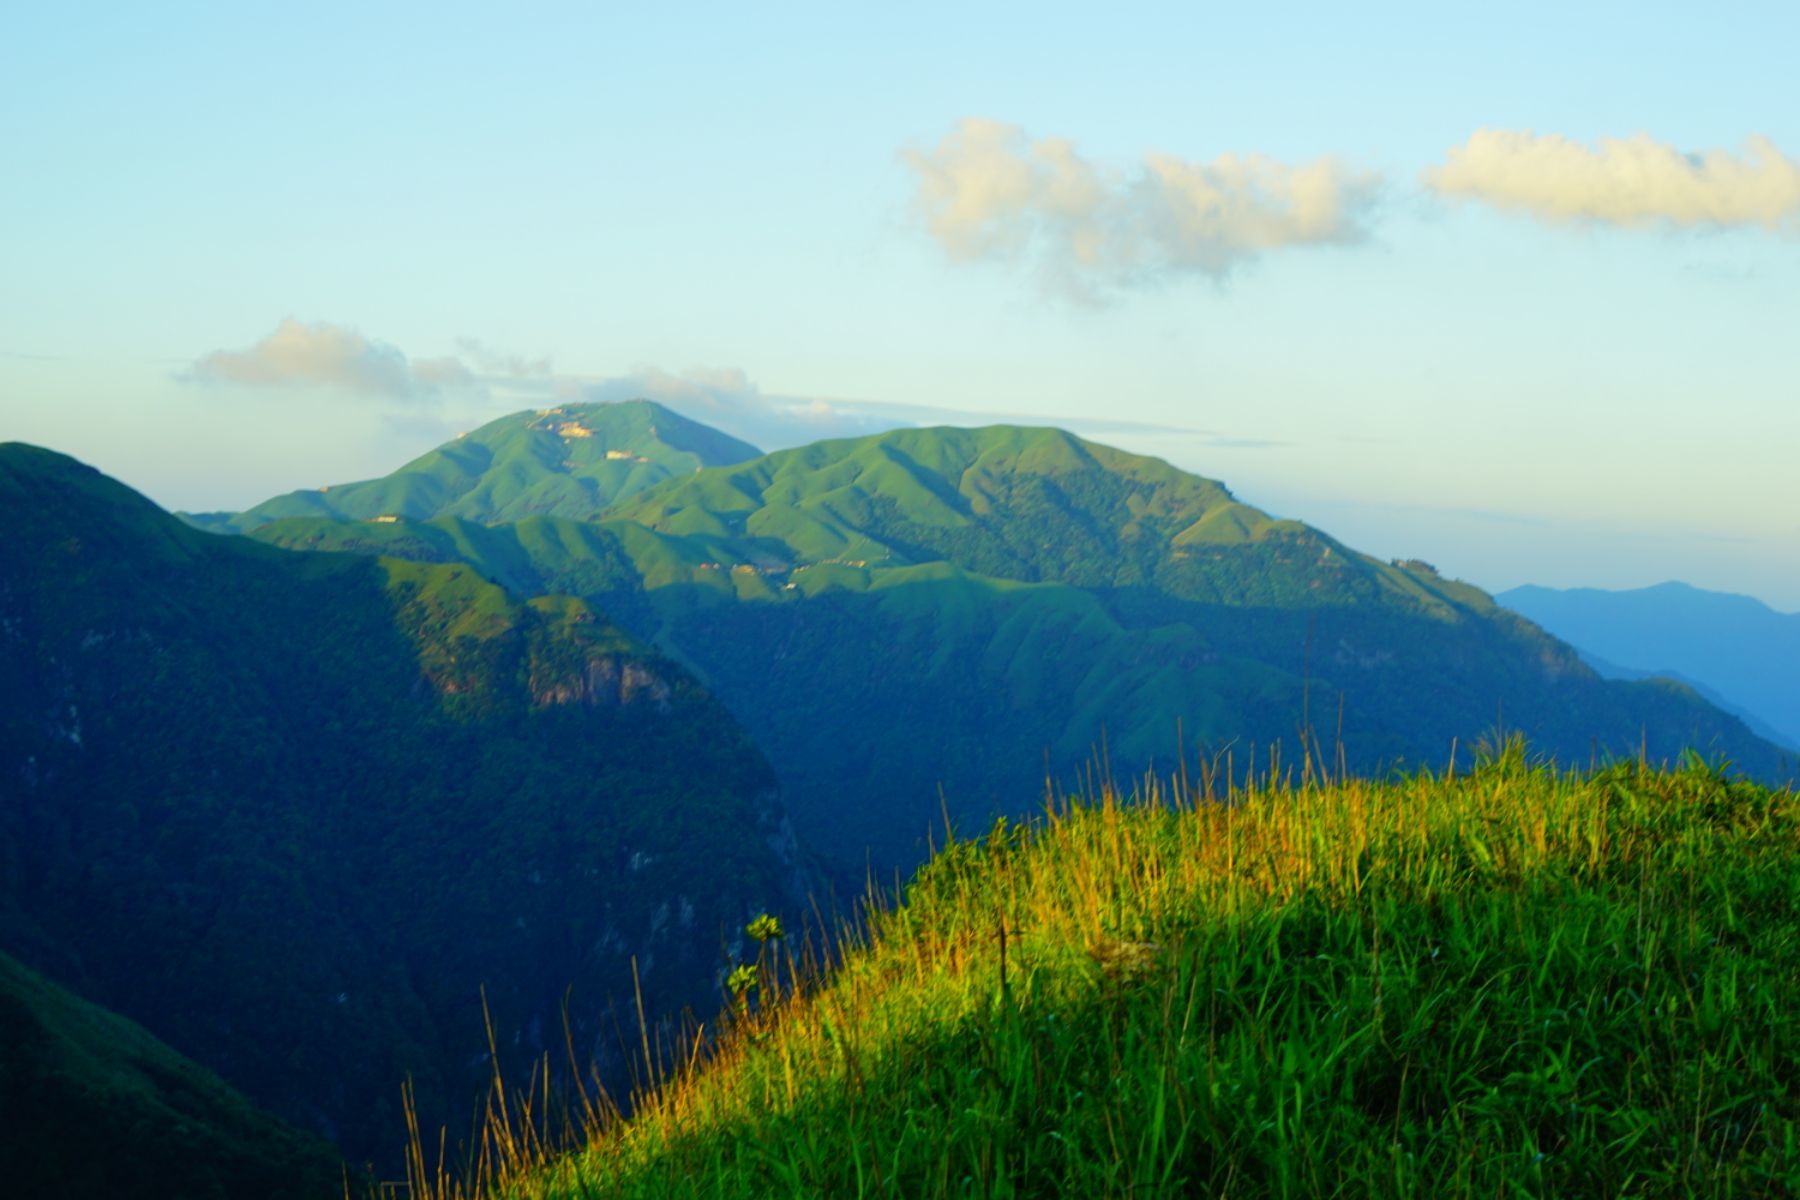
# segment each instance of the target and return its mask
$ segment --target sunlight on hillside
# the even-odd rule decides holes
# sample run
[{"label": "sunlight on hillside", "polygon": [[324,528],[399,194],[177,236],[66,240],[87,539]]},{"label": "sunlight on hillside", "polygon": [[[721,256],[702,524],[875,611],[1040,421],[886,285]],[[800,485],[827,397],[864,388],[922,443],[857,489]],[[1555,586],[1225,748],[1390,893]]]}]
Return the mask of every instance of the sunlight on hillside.
[{"label": "sunlight on hillside", "polygon": [[946,846],[829,971],[819,969],[811,939],[767,943],[739,1015],[726,1014],[711,1049],[644,1045],[646,1082],[627,1121],[603,1097],[573,1111],[583,1151],[558,1157],[548,1096],[511,1126],[493,1114],[472,1188],[449,1183],[423,1155],[414,1164],[421,1196],[850,1196],[1773,1195],[1800,1182],[1800,1093],[1787,1066],[1800,1051],[1800,982],[1787,967],[1800,940],[1800,809],[1793,794],[1732,781],[1696,760],[1673,772],[1628,763],[1577,776],[1531,765],[1515,741],[1465,776],[1230,788],[1222,772],[1050,804],[1040,820]]}]

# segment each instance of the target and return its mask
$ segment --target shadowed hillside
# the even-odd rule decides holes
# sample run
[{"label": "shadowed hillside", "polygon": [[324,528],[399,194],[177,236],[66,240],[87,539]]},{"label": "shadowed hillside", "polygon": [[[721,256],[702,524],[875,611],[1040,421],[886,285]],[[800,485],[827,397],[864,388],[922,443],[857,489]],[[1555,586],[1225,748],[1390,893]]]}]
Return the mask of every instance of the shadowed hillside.
[{"label": "shadowed hillside", "polygon": [[321,1139],[296,1133],[257,1109],[213,1074],[182,1058],[135,1024],[87,1003],[0,953],[0,1154],[10,1195],[79,1200],[157,1200],[174,1195],[193,1200],[229,1200],[252,1196],[275,1200],[321,1200],[340,1195],[347,1180],[337,1155]]},{"label": "shadowed hillside", "polygon": [[487,1068],[482,989],[509,1062],[563,1049],[565,1004],[579,1058],[617,1059],[609,1003],[622,1019],[634,1001],[633,956],[652,1018],[686,1004],[712,1005],[723,930],[803,892],[799,860],[769,768],[728,714],[682,671],[570,597],[517,602],[467,568],[345,555],[300,555],[192,530],[120,485],[60,455],[17,444],[0,447],[0,947],[132,1018],[291,1120],[335,1136],[353,1159],[388,1154],[401,1140],[400,1083],[413,1075],[426,1122],[462,1123]]}]

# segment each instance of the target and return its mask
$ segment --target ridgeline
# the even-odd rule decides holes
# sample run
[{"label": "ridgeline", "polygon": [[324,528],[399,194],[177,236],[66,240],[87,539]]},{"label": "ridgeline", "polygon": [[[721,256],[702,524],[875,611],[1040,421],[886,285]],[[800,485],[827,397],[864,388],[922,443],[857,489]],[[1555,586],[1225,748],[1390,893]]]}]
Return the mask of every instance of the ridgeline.
[{"label": "ridgeline", "polygon": [[[290,548],[349,550],[468,565],[518,595],[576,594],[698,674],[749,731],[774,765],[801,837],[842,863],[915,867],[940,796],[962,823],[1018,812],[1023,780],[1073,781],[1098,744],[1126,774],[1176,759],[1189,745],[1318,747],[1361,774],[1437,763],[1500,721],[1568,765],[1642,752],[1655,761],[1695,747],[1772,782],[1792,778],[1793,759],[1679,683],[1604,681],[1570,648],[1472,586],[1442,577],[1426,563],[1378,561],[1298,521],[1276,519],[1237,500],[1223,484],[1050,428],[910,429],[817,444],[680,474],[575,520],[551,508],[499,525],[462,515],[461,503],[387,523],[292,518],[257,525],[253,537]],[[553,418],[593,432],[563,442],[572,449],[682,420],[658,405],[568,405]],[[551,437],[538,413],[521,413],[485,427],[507,437]],[[508,470],[481,484],[533,491],[561,477]]]}]

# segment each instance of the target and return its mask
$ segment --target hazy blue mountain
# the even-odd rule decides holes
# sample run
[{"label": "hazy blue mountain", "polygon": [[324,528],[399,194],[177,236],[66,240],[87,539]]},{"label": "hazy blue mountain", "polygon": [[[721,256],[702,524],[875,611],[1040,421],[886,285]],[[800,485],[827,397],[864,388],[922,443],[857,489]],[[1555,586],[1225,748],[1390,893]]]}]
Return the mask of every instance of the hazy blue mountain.
[{"label": "hazy blue mountain", "polygon": [[395,1150],[402,1136],[399,1086],[412,1076],[427,1120],[467,1128],[469,1101],[487,1078],[483,988],[507,1069],[519,1075],[544,1051],[562,1063],[565,1002],[579,1054],[617,1054],[609,1002],[622,1018],[635,1004],[634,956],[652,1014],[715,1006],[722,943],[757,909],[778,907],[799,892],[796,852],[770,768],[729,714],[683,670],[569,596],[517,601],[467,568],[350,555],[298,554],[193,530],[121,485],[60,454],[0,444],[0,949],[134,1020],[286,1118],[334,1136],[356,1162]]},{"label": "hazy blue mountain", "polygon": [[452,514],[391,524],[290,518],[260,527],[254,537],[290,548],[341,549],[468,564],[523,595],[545,590],[581,594],[703,677],[771,757],[801,834],[846,861],[915,862],[942,803],[965,828],[1032,806],[1045,778],[1070,780],[1103,745],[1117,771],[1136,771],[1204,745],[1242,773],[1253,759],[1266,770],[1272,742],[1298,768],[1303,738],[1325,762],[1365,770],[1445,762],[1501,722],[1567,762],[1648,749],[1660,759],[1694,745],[1771,776],[1785,768],[1778,752],[1684,686],[1602,681],[1571,649],[1469,585],[1443,578],[1426,563],[1377,561],[1298,521],[1279,520],[1237,501],[1222,484],[1051,428],[909,429],[806,446],[666,480],[586,522],[543,516],[491,527]]},{"label": "hazy blue mountain", "polygon": [[1658,673],[1690,681],[1763,723],[1786,746],[1800,746],[1800,614],[1784,614],[1749,596],[1707,591],[1679,581],[1634,590],[1565,589],[1525,586],[1502,592],[1495,598],[1619,673],[1641,677]]},{"label": "hazy blue mountain", "polygon": [[1800,746],[1751,711],[1733,703],[1706,685],[1679,672],[1670,670],[1652,670],[1624,667],[1589,652],[1579,651],[1583,660],[1605,679],[1640,681],[1659,679],[1670,680],[1688,687],[1708,702],[1721,710],[1739,718],[1757,736],[1785,749],[1796,749]]}]

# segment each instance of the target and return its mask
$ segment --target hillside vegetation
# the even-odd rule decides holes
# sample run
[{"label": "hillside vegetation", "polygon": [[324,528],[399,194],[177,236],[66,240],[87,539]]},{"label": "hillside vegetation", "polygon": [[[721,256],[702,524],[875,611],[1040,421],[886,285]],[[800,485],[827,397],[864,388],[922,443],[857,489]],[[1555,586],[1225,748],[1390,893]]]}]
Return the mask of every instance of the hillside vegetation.
[{"label": "hillside vegetation", "polygon": [[615,1059],[609,1005],[634,1006],[639,990],[652,1019],[715,1000],[720,931],[803,893],[798,856],[769,767],[730,716],[681,669],[569,596],[518,601],[465,566],[285,551],[193,530],[99,472],[43,449],[0,445],[0,948],[151,1031],[289,1120],[331,1136],[354,1162],[396,1155],[405,1138],[400,1089],[410,1075],[425,1120],[463,1124],[488,1072],[483,988],[503,1061],[525,1062],[571,1035],[587,1056]]},{"label": "hillside vegetation", "polygon": [[1532,764],[1516,739],[1463,777],[1427,773],[1390,781],[1230,788],[1218,771],[1122,797],[1105,786],[1092,802],[1055,802],[1029,827],[1006,826],[944,848],[833,971],[813,979],[806,950],[775,940],[710,1057],[639,1097],[638,1116],[623,1122],[593,1108],[581,1151],[552,1156],[539,1127],[491,1126],[478,1179],[458,1187],[420,1163],[417,1194],[536,1197],[999,1196],[1780,1196],[1800,1189],[1800,801],[1697,762],[1670,772],[1624,763],[1577,777]]},{"label": "hillside vegetation", "polygon": [[[447,507],[428,519],[373,523],[296,517],[259,526],[255,538],[294,549],[337,549],[467,564],[519,595],[578,594],[697,673],[742,722],[774,764],[801,835],[842,862],[916,866],[939,797],[965,823],[1019,810],[1021,781],[1050,775],[1068,781],[1100,742],[1125,771],[1174,760],[1181,741],[1297,748],[1312,737],[1343,747],[1345,764],[1361,772],[1438,762],[1500,719],[1567,763],[1587,763],[1608,753],[1673,757],[1689,746],[1728,756],[1763,779],[1790,778],[1783,754],[1679,684],[1602,681],[1571,649],[1469,585],[1441,577],[1426,564],[1377,561],[1298,521],[1279,520],[1237,500],[1223,484],[1052,428],[911,429],[825,442],[676,476],[620,499],[592,520],[549,515],[489,526]],[[597,430],[637,420],[638,406],[571,406],[564,411]]]}]

